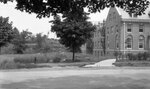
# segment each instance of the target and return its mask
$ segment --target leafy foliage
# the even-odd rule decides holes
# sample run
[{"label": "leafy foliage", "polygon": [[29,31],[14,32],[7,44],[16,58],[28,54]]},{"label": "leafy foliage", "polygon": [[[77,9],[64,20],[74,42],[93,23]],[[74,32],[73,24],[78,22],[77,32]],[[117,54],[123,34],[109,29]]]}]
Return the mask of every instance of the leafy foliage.
[{"label": "leafy foliage", "polygon": [[36,36],[36,40],[37,48],[40,49],[42,48],[42,44],[45,40],[47,37],[45,34],[43,37],[42,33],[37,33]]},{"label": "leafy foliage", "polygon": [[149,53],[145,52],[144,53],[140,53],[136,54],[128,53],[127,56],[128,60],[133,61],[137,60],[140,61],[148,60],[149,56],[150,58]]},{"label": "leafy foliage", "polygon": [[93,53],[93,49],[94,45],[92,38],[91,38],[87,40],[86,45],[86,53],[91,54]]},{"label": "leafy foliage", "polygon": [[8,43],[11,42],[12,38],[13,40],[14,34],[14,29],[12,27],[12,23],[13,22],[9,23],[9,18],[8,17],[6,18],[0,17],[0,47],[4,46]]},{"label": "leafy foliage", "polygon": [[53,41],[48,39],[48,35],[42,35],[42,33],[37,33],[36,36],[36,41],[35,41],[37,45],[36,48],[39,50],[37,51],[41,51],[45,53],[46,53],[50,51],[52,51],[53,46],[52,48],[53,44],[50,42]]},{"label": "leafy foliage", "polygon": [[26,42],[27,44],[27,41],[31,36],[32,33],[27,30],[24,31],[24,30],[21,32],[20,33],[16,27],[15,29],[15,38],[14,38],[12,43],[14,44],[14,49],[16,52],[17,53],[22,54],[23,52],[27,47]]},{"label": "leafy foliage", "polygon": [[[142,15],[147,7],[148,7],[149,1],[147,0],[16,0],[17,3],[16,8],[21,11],[25,11],[29,13],[36,13],[38,18],[45,17],[49,17],[51,15],[56,15],[57,13],[61,13],[63,14],[67,12],[67,13],[71,11],[75,12],[77,8],[83,11],[85,7],[87,7],[89,11],[89,12],[93,13],[94,12],[100,11],[107,7],[112,7],[116,6],[121,8],[123,9],[130,14],[131,13],[135,13],[137,15]],[[12,0],[0,0],[0,2],[2,2],[6,3],[8,1],[14,1]]]}]

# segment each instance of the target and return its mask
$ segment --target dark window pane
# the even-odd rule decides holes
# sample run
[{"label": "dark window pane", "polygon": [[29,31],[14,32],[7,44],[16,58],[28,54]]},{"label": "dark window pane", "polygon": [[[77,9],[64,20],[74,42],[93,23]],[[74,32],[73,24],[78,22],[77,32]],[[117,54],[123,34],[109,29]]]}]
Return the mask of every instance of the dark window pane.
[{"label": "dark window pane", "polygon": [[131,32],[131,29],[127,29],[128,32]]},{"label": "dark window pane", "polygon": [[143,32],[143,29],[139,29],[139,32]]}]

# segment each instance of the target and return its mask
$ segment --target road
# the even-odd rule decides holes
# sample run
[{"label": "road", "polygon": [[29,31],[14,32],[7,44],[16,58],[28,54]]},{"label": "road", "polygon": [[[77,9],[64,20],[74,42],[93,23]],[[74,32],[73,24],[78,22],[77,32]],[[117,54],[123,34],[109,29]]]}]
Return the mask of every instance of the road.
[{"label": "road", "polygon": [[90,77],[95,77],[112,76],[116,78],[127,77],[127,78],[131,78],[135,80],[141,80],[145,79],[149,81],[150,81],[150,68],[117,68],[106,67],[102,68],[47,68],[31,69],[12,70],[6,70],[0,71],[0,85],[5,84],[17,83],[22,82],[40,79],[54,78],[63,77],[73,76]]},{"label": "road", "polygon": [[6,70],[1,70],[0,73],[0,89],[150,89],[150,68],[134,68],[128,67],[124,68],[112,67],[89,68],[66,67],[66,68],[57,67],[55,68],[44,68],[34,69]]}]

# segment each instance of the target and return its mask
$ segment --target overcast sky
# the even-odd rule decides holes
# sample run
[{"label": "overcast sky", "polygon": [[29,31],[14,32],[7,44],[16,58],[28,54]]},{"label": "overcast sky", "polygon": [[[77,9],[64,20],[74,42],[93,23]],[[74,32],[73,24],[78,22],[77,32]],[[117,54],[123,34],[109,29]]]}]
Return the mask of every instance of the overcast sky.
[{"label": "overcast sky", "polygon": [[[20,11],[15,9],[15,3],[11,3],[5,4],[0,3],[0,16],[7,17],[9,17],[9,20],[13,22],[13,26],[18,28],[18,30],[23,31],[21,30],[25,30],[27,29],[34,34],[42,32],[42,33],[46,34],[48,32],[50,33],[49,37],[52,38],[56,38],[56,35],[54,33],[50,32],[51,26],[52,25],[48,22],[53,19],[51,18],[53,17],[48,18],[44,18],[40,19],[36,18],[36,15],[34,14],[30,14],[23,12]],[[102,11],[101,12],[101,13],[90,14],[90,21],[94,22],[94,23],[98,21],[101,21],[102,23],[102,20],[106,19],[107,14],[108,12],[108,8]]]}]

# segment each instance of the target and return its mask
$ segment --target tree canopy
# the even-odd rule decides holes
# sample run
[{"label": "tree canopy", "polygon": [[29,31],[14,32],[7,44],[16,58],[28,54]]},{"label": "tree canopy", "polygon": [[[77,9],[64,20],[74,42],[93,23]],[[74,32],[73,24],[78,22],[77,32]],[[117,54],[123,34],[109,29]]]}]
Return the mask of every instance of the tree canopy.
[{"label": "tree canopy", "polygon": [[23,52],[27,49],[27,45],[26,44],[29,38],[30,40],[32,33],[27,30],[23,30],[22,32],[18,32],[20,31],[16,28],[14,28],[14,33],[15,35],[13,40],[12,43],[14,46],[13,50],[17,53],[19,54],[23,54]]},{"label": "tree canopy", "polygon": [[[59,13],[63,14],[66,13],[71,12],[69,11],[74,12],[79,9],[83,11],[85,7],[89,9],[87,10],[91,13],[99,11],[99,12],[105,8],[108,7],[112,7],[116,6],[121,8],[123,9],[130,14],[131,13],[133,13],[137,15],[142,15],[148,6],[149,5],[149,1],[147,0],[16,0],[17,3],[16,8],[17,9],[21,11],[25,11],[29,13],[34,13],[38,15],[36,16],[40,18],[43,17],[49,17],[51,15],[55,15]],[[14,1],[12,0],[0,0],[0,2],[7,3],[7,1]]]},{"label": "tree canopy", "polygon": [[9,18],[8,17],[6,18],[0,17],[0,47],[4,46],[9,42],[11,42],[14,37],[14,30],[12,26],[12,21],[10,24],[9,22]]},{"label": "tree canopy", "polygon": [[81,10],[77,10],[77,12],[72,12],[62,15],[66,17],[65,19],[61,20],[59,16],[56,16],[52,22],[53,22],[53,24],[51,30],[52,32],[56,32],[57,37],[61,38],[60,39],[60,43],[66,46],[67,48],[72,49],[73,53],[73,62],[74,60],[74,56],[75,50],[81,47],[81,45],[83,45],[92,35],[92,33],[95,29],[95,25],[94,27],[92,23],[87,21],[88,18],[86,13],[82,13],[82,11]]}]

